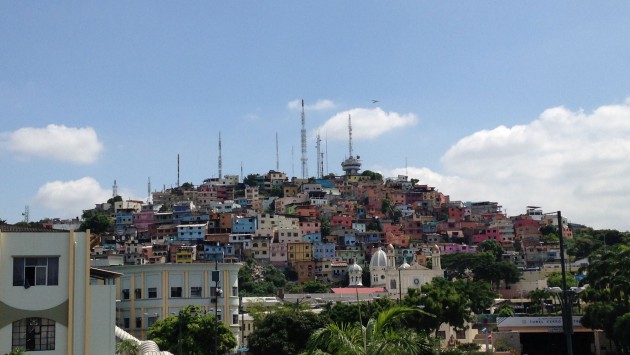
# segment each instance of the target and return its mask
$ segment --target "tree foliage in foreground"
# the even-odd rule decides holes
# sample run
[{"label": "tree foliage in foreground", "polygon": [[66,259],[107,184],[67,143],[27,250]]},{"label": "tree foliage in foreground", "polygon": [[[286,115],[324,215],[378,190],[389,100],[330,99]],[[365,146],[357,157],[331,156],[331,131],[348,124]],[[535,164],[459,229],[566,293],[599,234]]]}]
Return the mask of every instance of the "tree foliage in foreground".
[{"label": "tree foliage in foreground", "polygon": [[234,335],[226,325],[212,314],[202,314],[200,306],[188,306],[177,315],[174,315],[158,321],[148,329],[148,339],[155,341],[162,351],[169,351],[175,354],[203,354],[214,353],[215,347],[215,338],[217,343],[217,353],[222,354],[231,352],[237,346],[237,341]]},{"label": "tree foliage in foreground", "polygon": [[314,332],[309,339],[306,354],[374,355],[379,354],[432,354],[431,342],[427,336],[416,332],[404,326],[401,320],[423,313],[418,309],[395,306],[380,312],[376,318],[369,319],[366,326],[359,323],[330,323]]},{"label": "tree foliage in foreground", "polygon": [[613,341],[618,349],[626,349],[630,352],[630,339],[626,336],[628,332],[621,328],[630,323],[630,246],[621,244],[610,247],[602,248],[589,257],[589,264],[587,270],[587,280],[589,287],[579,295],[588,303],[581,321],[584,326],[595,329],[603,329],[607,337]]},{"label": "tree foliage in foreground", "polygon": [[315,330],[324,326],[325,322],[322,318],[310,311],[302,311],[298,303],[297,308],[286,308],[278,307],[271,312],[260,318],[254,321],[255,329],[250,335],[248,339],[248,344],[251,353],[255,355],[259,354],[290,355],[297,354],[304,350],[309,337]]}]

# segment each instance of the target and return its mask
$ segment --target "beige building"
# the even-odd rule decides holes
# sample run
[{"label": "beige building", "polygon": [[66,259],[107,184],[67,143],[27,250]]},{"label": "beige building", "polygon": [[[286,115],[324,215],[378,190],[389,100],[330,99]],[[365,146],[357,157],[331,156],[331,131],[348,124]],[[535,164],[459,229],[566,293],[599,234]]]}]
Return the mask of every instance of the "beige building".
[{"label": "beige building", "polygon": [[[157,320],[176,314],[182,309],[190,305],[200,305],[203,311],[215,314],[230,328],[236,337],[240,339],[239,332],[238,309],[239,302],[238,285],[238,272],[242,265],[238,263],[207,263],[175,264],[168,264],[156,264],[112,266],[106,269],[122,274],[116,285],[116,294],[119,300],[116,307],[116,317],[118,325],[132,335],[141,340],[146,339],[146,331]],[[215,281],[218,273],[218,282]]]}]

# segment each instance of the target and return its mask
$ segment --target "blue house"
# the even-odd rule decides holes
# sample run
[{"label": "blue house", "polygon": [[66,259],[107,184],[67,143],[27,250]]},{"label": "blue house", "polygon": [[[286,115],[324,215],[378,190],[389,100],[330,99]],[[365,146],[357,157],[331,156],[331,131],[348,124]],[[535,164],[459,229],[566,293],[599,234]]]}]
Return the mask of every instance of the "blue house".
[{"label": "blue house", "polygon": [[257,229],[257,217],[250,217],[234,216],[232,219],[232,234],[254,234]]}]

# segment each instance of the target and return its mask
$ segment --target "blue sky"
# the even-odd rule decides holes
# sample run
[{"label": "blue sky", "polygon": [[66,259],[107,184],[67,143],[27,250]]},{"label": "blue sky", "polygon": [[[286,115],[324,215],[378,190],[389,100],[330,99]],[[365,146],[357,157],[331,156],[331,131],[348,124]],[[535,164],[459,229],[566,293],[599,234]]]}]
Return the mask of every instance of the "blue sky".
[{"label": "blue sky", "polygon": [[300,99],[305,99],[308,140],[309,175],[316,175],[315,132],[327,142],[326,173],[341,173],[340,163],[348,153],[347,116],[352,113],[354,152],[363,159],[363,167],[390,176],[406,173],[450,195],[454,201],[498,201],[510,215],[522,213],[528,205],[542,206],[545,211],[561,210],[573,222],[604,228],[630,229],[630,207],[624,200],[630,190],[630,67],[630,3],[577,1],[483,2],[276,1],[272,2],[0,2],[0,164],[2,173],[0,218],[16,223],[28,204],[32,221],[48,217],[72,217],[111,197],[111,187],[115,179],[124,198],[146,198],[149,177],[154,191],[177,183],[177,154],[180,158],[180,182],[199,183],[218,174],[218,134],[222,136],[223,174],[257,173],[263,173],[276,167],[275,134],[279,141],[280,170],[300,176]]}]

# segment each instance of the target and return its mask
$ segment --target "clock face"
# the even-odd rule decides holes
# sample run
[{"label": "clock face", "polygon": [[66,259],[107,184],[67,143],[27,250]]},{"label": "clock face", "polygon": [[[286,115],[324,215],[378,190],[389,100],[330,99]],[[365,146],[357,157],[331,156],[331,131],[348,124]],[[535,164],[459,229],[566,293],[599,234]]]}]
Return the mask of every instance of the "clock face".
[{"label": "clock face", "polygon": [[380,275],[381,279],[385,279],[385,275],[381,275],[381,277]]}]

